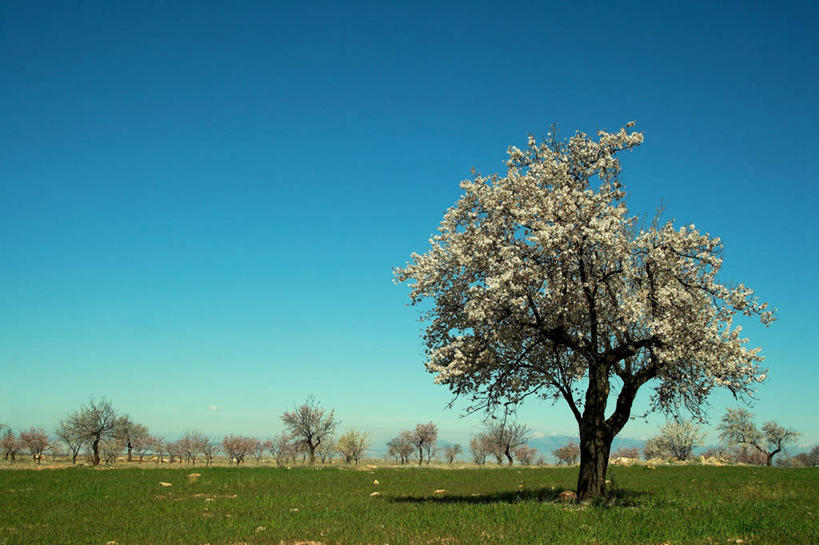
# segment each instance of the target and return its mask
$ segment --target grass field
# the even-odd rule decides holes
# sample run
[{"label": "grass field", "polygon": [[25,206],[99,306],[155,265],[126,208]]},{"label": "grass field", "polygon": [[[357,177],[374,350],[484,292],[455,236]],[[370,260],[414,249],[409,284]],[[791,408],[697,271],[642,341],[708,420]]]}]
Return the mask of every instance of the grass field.
[{"label": "grass field", "polygon": [[[819,544],[819,469],[690,466],[646,468],[640,466],[610,468],[612,494],[608,501],[582,505],[557,502],[559,491],[574,488],[577,468],[522,468],[449,470],[420,468],[383,468],[362,470],[252,467],[179,468],[94,470],[90,468],[0,471],[0,544],[187,544],[273,544],[311,541],[329,544],[563,544],[681,544],[685,543],[732,544]],[[202,476],[192,481],[187,475],[194,471]],[[172,483],[172,487],[160,487],[160,481]]]}]

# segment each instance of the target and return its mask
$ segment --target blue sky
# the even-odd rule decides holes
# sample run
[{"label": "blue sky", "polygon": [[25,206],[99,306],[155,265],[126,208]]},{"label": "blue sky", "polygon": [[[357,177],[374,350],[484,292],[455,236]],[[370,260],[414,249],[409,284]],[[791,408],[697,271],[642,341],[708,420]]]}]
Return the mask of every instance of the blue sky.
[{"label": "blue sky", "polygon": [[[269,2],[30,2],[0,5],[0,370],[0,423],[53,428],[59,418],[94,396],[104,396],[158,433],[173,436],[189,429],[269,435],[282,429],[277,415],[311,393],[336,411],[344,425],[365,428],[381,442],[404,427],[432,419],[440,424],[442,438],[463,441],[481,422],[444,408],[450,395],[425,372],[416,310],[407,307],[407,289],[392,285],[392,269],[427,247],[427,241],[473,166],[483,173],[502,172],[506,148],[558,122],[564,133],[615,129],[634,118],[647,141],[624,161],[631,211],[651,214],[662,200],[669,215],[722,237],[726,247],[723,279],[745,282],[780,311],[774,327],[747,326],[752,343],[763,347],[771,372],[752,411],[800,430],[803,444],[819,442],[817,387],[819,372],[813,343],[817,277],[815,129],[819,124],[818,9],[809,3],[602,3],[458,4],[316,3],[305,7]],[[567,407],[530,402],[521,409],[521,419],[542,434],[577,432]],[[629,424],[621,435],[645,438],[655,433],[661,417]],[[712,424],[733,401],[724,393],[712,397]]]}]

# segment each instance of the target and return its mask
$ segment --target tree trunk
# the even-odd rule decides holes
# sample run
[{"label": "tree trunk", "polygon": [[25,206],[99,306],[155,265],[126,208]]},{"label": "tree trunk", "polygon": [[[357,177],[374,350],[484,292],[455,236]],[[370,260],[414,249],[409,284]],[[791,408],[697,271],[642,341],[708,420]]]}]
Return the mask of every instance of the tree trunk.
[{"label": "tree trunk", "polygon": [[94,466],[98,466],[100,464],[99,447],[100,437],[96,436],[92,443],[92,449],[93,455],[92,462]]},{"label": "tree trunk", "polygon": [[423,452],[422,447],[419,447],[419,466],[422,465],[423,461]]},{"label": "tree trunk", "polygon": [[73,450],[72,451],[72,464],[76,464],[76,462],[78,455],[79,449],[75,449]]},{"label": "tree trunk", "polygon": [[513,459],[510,453],[508,448],[507,448],[504,453],[508,461],[509,466],[513,465]]},{"label": "tree trunk", "polygon": [[127,460],[128,462],[132,462],[132,445],[129,438],[128,440],[127,438]]},{"label": "tree trunk", "polygon": [[[577,489],[577,501],[585,501],[595,497],[604,495],[606,475],[611,445],[615,433],[611,433],[605,418],[606,406],[610,389],[606,366],[602,361],[589,367],[589,383],[586,395],[583,414],[579,421],[580,449],[580,465]],[[625,412],[626,419],[631,403],[625,403],[627,408],[622,407],[625,401],[622,394],[627,390],[625,385],[618,399],[617,413]]]},{"label": "tree trunk", "polygon": [[608,437],[605,430],[599,427],[581,427],[580,436],[580,466],[577,489],[578,501],[584,501],[597,496],[602,496],[605,492],[605,483],[611,445],[613,437]]}]

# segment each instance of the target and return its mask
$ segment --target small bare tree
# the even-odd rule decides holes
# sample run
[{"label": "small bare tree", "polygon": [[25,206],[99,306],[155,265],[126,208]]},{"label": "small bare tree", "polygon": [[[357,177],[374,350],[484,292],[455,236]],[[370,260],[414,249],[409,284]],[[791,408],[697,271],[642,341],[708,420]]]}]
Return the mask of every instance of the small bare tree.
[{"label": "small bare tree", "polygon": [[[437,441],[438,429],[436,425],[431,421],[425,424],[417,424],[416,428],[412,434],[412,442],[414,446],[418,451],[419,465],[423,463],[425,450],[429,454],[434,451]],[[427,464],[429,464],[430,455],[427,458]]]},{"label": "small bare tree", "polygon": [[149,435],[149,431],[147,427],[141,424],[133,422],[130,416],[123,415],[118,418],[114,435],[123,444],[127,454],[127,461],[131,462],[133,459],[134,442],[139,440]]},{"label": "small bare tree", "polygon": [[272,446],[269,448],[274,457],[278,466],[282,466],[286,461],[292,448],[290,435],[286,432],[282,432],[272,440]]},{"label": "small bare tree", "polygon": [[813,447],[809,453],[810,466],[819,466],[819,445]]},{"label": "small bare tree", "polygon": [[201,450],[202,454],[205,456],[206,466],[211,466],[214,458],[218,451],[218,445],[214,442],[208,439],[202,444]]},{"label": "small bare tree", "polygon": [[9,427],[7,428],[0,440],[0,447],[3,451],[5,460],[9,460],[11,464],[15,463],[17,454],[21,448],[21,444],[18,438]]},{"label": "small bare tree", "polygon": [[519,446],[515,448],[515,456],[518,460],[521,465],[526,466],[530,466],[533,462],[537,456],[538,452],[535,448],[525,444]]},{"label": "small bare tree", "polygon": [[120,416],[109,401],[91,399],[87,406],[83,407],[68,417],[71,424],[90,445],[92,453],[92,462],[95,466],[100,464],[99,442],[105,439],[109,439],[115,436]]},{"label": "small bare tree", "polygon": [[180,440],[175,441],[165,441],[165,449],[168,455],[169,463],[173,463],[175,462],[182,463],[184,456],[184,446]]},{"label": "small bare tree", "polygon": [[454,444],[446,445],[443,450],[445,460],[448,464],[452,464],[457,456],[463,452],[462,446],[458,443]]},{"label": "small bare tree", "polygon": [[45,429],[32,427],[28,430],[19,431],[19,440],[22,446],[28,449],[34,461],[39,465],[41,462],[43,452],[51,446],[51,442]]},{"label": "small bare tree", "polygon": [[326,436],[321,443],[316,449],[316,454],[322,464],[327,462],[332,463],[332,459],[338,451],[338,445],[333,436]]},{"label": "small bare tree", "polygon": [[169,454],[167,443],[164,438],[164,436],[153,436],[153,442],[152,449],[156,456],[156,461],[155,459],[157,465],[165,462],[164,457]]},{"label": "small bare tree", "polygon": [[371,443],[369,434],[351,429],[337,439],[337,450],[344,458],[345,463],[354,463],[358,465],[360,460],[370,447]]},{"label": "small bare tree", "polygon": [[774,456],[787,448],[789,444],[793,443],[800,434],[791,428],[786,428],[772,421],[765,422],[760,432],[752,422],[753,414],[741,408],[733,409],[728,408],[719,427],[721,439],[729,444],[754,448],[766,457],[766,465],[770,467]]},{"label": "small bare tree", "polygon": [[565,445],[555,450],[551,453],[558,459],[558,465],[566,464],[568,465],[572,465],[576,463],[580,457],[580,446],[574,441],[570,441]]},{"label": "small bare tree", "polygon": [[387,443],[388,449],[388,455],[394,457],[396,461],[403,465],[408,463],[415,449],[412,432],[404,430],[400,432],[397,436],[393,438]]},{"label": "small bare tree", "polygon": [[110,437],[99,442],[99,451],[105,464],[108,465],[115,463],[117,459],[122,453],[126,446],[122,438]]},{"label": "small bare tree", "polygon": [[203,452],[209,440],[205,434],[199,431],[187,431],[179,441],[179,446],[186,461],[194,465],[195,465],[198,454]]},{"label": "small bare tree", "polygon": [[[507,459],[509,465],[513,465],[513,453],[516,448],[526,443],[531,435],[531,431],[523,424],[507,422],[505,418],[497,421],[490,421],[487,425],[485,434],[491,441],[494,453],[499,453]],[[502,462],[499,458],[498,463]]]},{"label": "small bare tree", "polygon": [[621,458],[636,459],[640,459],[640,449],[633,447],[621,447],[611,455],[611,459]]},{"label": "small bare tree", "polygon": [[82,433],[74,424],[75,424],[71,418],[64,418],[59,423],[56,432],[57,437],[67,445],[72,459],[72,464],[76,464],[77,457],[87,438]]},{"label": "small bare tree", "polygon": [[237,436],[232,434],[225,437],[222,442],[222,447],[231,460],[235,460],[237,465],[241,464],[244,460],[246,455],[253,452],[255,443],[257,440],[251,437],[243,436]]},{"label": "small bare tree", "polygon": [[145,455],[155,448],[157,440],[156,438],[147,433],[143,433],[134,436],[131,441],[132,447],[132,451],[137,455],[139,463],[142,463]]},{"label": "small bare tree", "polygon": [[254,458],[257,464],[261,463],[261,461],[267,448],[265,442],[257,438],[252,438],[251,451]]},{"label": "small bare tree", "polygon": [[294,411],[285,411],[280,418],[287,428],[290,435],[302,442],[307,449],[311,466],[315,461],[315,451],[325,437],[333,434],[337,426],[340,422],[336,421],[333,409],[328,413],[319,405],[313,397],[309,396],[304,404],[294,407]]},{"label": "small bare tree", "polygon": [[475,434],[470,441],[470,451],[474,463],[481,465],[485,464],[487,456],[492,452],[488,437],[484,434]]}]

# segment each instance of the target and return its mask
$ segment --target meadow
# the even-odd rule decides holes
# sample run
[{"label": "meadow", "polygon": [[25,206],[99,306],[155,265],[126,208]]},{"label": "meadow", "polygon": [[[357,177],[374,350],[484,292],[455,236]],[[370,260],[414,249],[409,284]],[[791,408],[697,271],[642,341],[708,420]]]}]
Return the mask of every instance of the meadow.
[{"label": "meadow", "polygon": [[610,493],[607,500],[578,505],[559,501],[559,492],[575,487],[577,467],[539,468],[454,469],[375,467],[352,468],[184,467],[96,469],[81,467],[65,469],[0,471],[0,545],[46,544],[287,544],[310,542],[329,544],[631,544],[819,544],[819,468],[803,469],[724,466],[610,467]]}]

